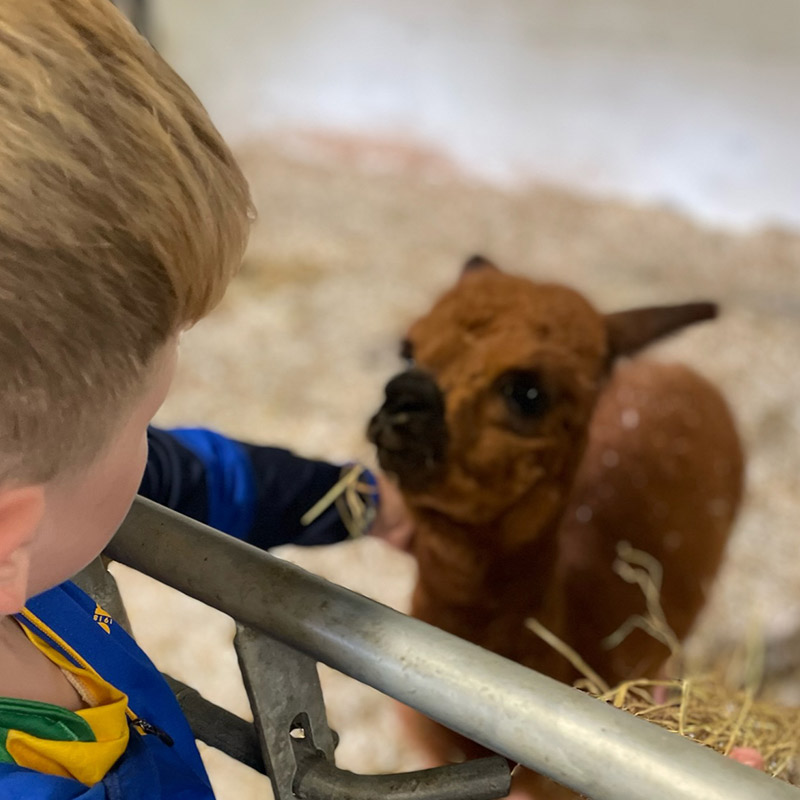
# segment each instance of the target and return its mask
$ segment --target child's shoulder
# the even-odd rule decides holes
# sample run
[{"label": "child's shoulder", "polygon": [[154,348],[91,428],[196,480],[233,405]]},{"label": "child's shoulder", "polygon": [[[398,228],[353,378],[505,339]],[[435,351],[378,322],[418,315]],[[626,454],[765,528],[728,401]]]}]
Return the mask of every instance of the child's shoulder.
[{"label": "child's shoulder", "polygon": [[[124,787],[123,798],[138,794],[156,799],[178,796],[181,792],[192,791],[192,797],[213,799],[213,795],[190,728],[175,698],[157,668],[124,629],[89,596],[73,583],[66,582],[32,598],[17,620],[61,656],[94,673],[123,694],[130,735],[125,753],[108,774],[116,774],[108,785]],[[0,763],[0,797],[13,796],[62,798],[62,794],[49,795],[52,777],[19,766]],[[79,793],[75,787],[63,796],[63,800],[92,800],[117,795],[93,794],[84,785]],[[10,793],[6,782],[29,781],[20,785],[25,791]],[[54,789],[61,790],[63,781],[55,781]],[[137,726],[137,721],[145,721],[151,724]]]}]

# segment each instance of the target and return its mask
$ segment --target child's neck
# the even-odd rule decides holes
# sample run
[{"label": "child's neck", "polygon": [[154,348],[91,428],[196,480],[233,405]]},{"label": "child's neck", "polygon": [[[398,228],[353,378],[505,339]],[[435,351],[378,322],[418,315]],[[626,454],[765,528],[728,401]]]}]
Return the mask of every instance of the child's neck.
[{"label": "child's neck", "polygon": [[0,697],[8,697],[46,702],[75,711],[85,707],[81,698],[59,667],[47,658],[28,638],[13,617],[0,616]]}]

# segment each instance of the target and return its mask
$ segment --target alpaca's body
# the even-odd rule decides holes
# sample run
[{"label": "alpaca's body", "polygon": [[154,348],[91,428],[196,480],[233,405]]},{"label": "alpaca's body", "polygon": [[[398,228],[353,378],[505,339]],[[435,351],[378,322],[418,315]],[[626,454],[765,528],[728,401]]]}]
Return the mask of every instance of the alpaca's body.
[{"label": "alpaca's body", "polygon": [[[706,591],[717,570],[741,494],[742,460],[738,437],[724,401],[710,384],[685,367],[635,359],[607,367],[615,355],[635,350],[681,322],[664,324],[659,310],[654,333],[650,312],[602,317],[574,293],[513,278],[482,264],[411,328],[409,337],[419,369],[410,381],[401,377],[387,388],[387,403],[371,430],[384,466],[397,474],[416,523],[414,550],[420,569],[412,603],[412,615],[564,682],[579,677],[568,661],[526,627],[531,616],[574,649],[609,684],[656,673],[669,653],[662,644],[638,630],[610,651],[602,640],[646,607],[641,589],[624,582],[612,569],[620,540],[653,556],[663,566],[662,606],[678,639],[684,638],[705,601]],[[435,761],[480,755],[483,749],[417,716],[415,724]],[[530,775],[532,797],[559,798],[563,792]]]}]

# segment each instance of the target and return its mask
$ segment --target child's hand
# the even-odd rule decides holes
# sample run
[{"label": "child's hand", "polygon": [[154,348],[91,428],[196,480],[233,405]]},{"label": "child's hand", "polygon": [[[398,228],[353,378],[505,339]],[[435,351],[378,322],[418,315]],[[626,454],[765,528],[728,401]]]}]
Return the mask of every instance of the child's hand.
[{"label": "child's hand", "polygon": [[414,531],[413,521],[406,507],[399,490],[389,477],[378,471],[374,471],[379,493],[379,501],[376,518],[369,530],[369,535],[380,538],[396,548],[406,551],[410,550]]}]

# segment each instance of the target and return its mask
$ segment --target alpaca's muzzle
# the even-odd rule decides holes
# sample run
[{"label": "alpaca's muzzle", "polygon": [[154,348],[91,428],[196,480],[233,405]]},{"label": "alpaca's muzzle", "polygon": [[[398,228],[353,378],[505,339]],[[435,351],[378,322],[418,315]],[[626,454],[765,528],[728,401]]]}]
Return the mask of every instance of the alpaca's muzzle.
[{"label": "alpaca's muzzle", "polygon": [[422,489],[437,478],[445,463],[448,438],[445,416],[444,396],[430,374],[418,369],[410,369],[392,378],[386,386],[384,404],[368,423],[367,437],[377,448],[378,459],[382,469],[397,476],[402,488],[412,491]]}]

